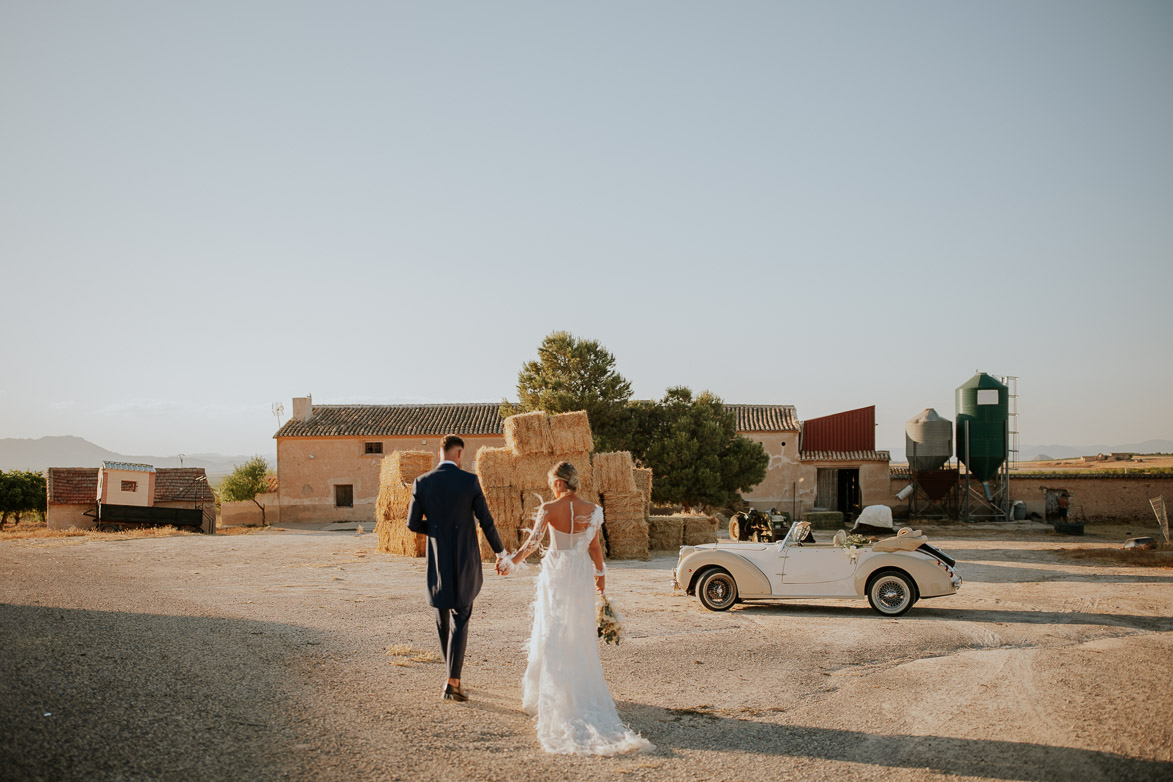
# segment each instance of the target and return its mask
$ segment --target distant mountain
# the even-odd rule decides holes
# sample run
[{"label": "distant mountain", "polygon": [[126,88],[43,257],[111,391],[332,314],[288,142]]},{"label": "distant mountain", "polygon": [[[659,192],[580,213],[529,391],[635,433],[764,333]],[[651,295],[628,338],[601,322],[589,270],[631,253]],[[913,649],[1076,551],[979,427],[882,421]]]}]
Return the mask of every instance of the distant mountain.
[{"label": "distant mountain", "polygon": [[[1049,445],[1020,445],[1019,461],[1057,460],[1101,453],[1122,452],[1145,453],[1173,453],[1173,440],[1153,439],[1142,442],[1117,445],[1095,444],[1079,446],[1073,446],[1053,444]],[[906,461],[905,448],[891,449],[891,463],[902,463]]]},{"label": "distant mountain", "polygon": [[[49,467],[98,467],[103,460],[122,461],[151,464],[156,467],[180,467],[181,463],[178,456],[151,456],[118,454],[77,436],[54,436],[34,439],[0,438],[0,470],[25,469],[39,472]],[[235,466],[247,460],[251,456],[227,456],[215,453],[186,454],[181,466],[192,467],[203,467],[211,477],[229,474]],[[274,454],[264,454],[272,466],[276,463]]]},{"label": "distant mountain", "polygon": [[1026,445],[1021,446],[1019,461],[1035,461],[1043,457],[1054,459],[1063,459],[1095,454],[1117,452],[1150,453],[1173,453],[1173,440],[1153,439],[1142,442],[1117,445],[1095,444],[1081,446],[1043,445],[1038,446]]}]

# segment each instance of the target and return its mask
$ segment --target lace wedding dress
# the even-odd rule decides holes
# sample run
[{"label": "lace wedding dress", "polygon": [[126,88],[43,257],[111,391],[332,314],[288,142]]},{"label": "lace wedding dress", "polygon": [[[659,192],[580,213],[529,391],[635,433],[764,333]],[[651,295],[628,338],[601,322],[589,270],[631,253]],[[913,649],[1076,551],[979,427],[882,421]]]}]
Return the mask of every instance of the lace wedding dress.
[{"label": "lace wedding dress", "polygon": [[584,515],[574,520],[570,533],[561,532],[548,523],[545,509],[540,510],[534,528],[522,550],[534,551],[549,527],[550,540],[536,584],[533,628],[529,645],[528,664],[523,683],[523,708],[536,719],[537,736],[546,752],[561,754],[612,755],[654,749],[651,744],[621,722],[603,674],[598,649],[594,579],[595,568],[587,549],[603,521],[602,507],[597,507],[588,520]]}]

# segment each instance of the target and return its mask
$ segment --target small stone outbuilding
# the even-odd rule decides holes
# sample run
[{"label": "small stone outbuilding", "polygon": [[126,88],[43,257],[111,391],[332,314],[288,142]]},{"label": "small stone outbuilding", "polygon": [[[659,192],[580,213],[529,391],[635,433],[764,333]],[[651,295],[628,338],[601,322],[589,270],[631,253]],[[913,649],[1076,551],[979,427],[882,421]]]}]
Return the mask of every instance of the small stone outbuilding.
[{"label": "small stone outbuilding", "polygon": [[169,508],[201,511],[203,518],[202,532],[214,533],[216,518],[215,499],[203,468],[152,468],[148,465],[129,465],[124,463],[104,462],[102,468],[50,468],[46,471],[47,487],[46,523],[49,529],[92,529],[97,522],[100,497],[124,507]]}]

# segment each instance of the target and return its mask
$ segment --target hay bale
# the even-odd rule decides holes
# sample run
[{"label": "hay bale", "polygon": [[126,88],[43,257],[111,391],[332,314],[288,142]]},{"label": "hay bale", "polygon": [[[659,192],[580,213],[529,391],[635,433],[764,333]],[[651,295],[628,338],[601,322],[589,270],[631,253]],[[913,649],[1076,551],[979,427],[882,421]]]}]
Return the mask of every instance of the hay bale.
[{"label": "hay bale", "polygon": [[640,559],[645,560],[649,558],[649,539],[648,524],[642,519],[615,519],[609,518],[605,521],[607,549],[607,558],[615,560],[622,559]]},{"label": "hay bale", "polygon": [[392,518],[390,519],[381,519],[376,523],[377,545],[377,551],[403,556],[416,557],[423,557],[426,553],[426,536],[412,532],[407,527],[406,518]]},{"label": "hay bale", "polygon": [[517,458],[508,447],[481,447],[476,454],[475,472],[480,479],[483,489],[512,487],[518,485],[517,464]]},{"label": "hay bale", "polygon": [[802,520],[810,522],[813,529],[824,530],[836,530],[844,528],[844,514],[839,511],[806,511],[802,516]]},{"label": "hay bale", "polygon": [[403,483],[410,484],[420,475],[433,469],[435,458],[432,453],[423,451],[394,451],[383,458],[383,469],[396,469]]},{"label": "hay bale", "polygon": [[637,490],[644,498],[644,516],[650,516],[653,472],[650,468],[635,468],[633,471],[633,478],[636,484]]},{"label": "hay bale", "polygon": [[[485,489],[486,501],[502,543],[509,552],[515,550],[522,513],[522,501],[520,492],[514,487]],[[477,529],[478,540],[482,562],[496,562],[496,556],[478,524]]]},{"label": "hay bale", "polygon": [[682,516],[683,528],[683,545],[699,545],[717,542],[718,521],[715,517],[705,516]]},{"label": "hay bale", "polygon": [[411,485],[415,475],[409,480],[404,480],[404,469],[409,474],[413,473],[422,465],[418,459],[410,459],[405,463],[402,459],[389,456],[383,459],[380,466],[379,489],[376,501],[375,512],[375,522],[395,518],[406,518],[411,494]]},{"label": "hay bale", "polygon": [[548,454],[553,452],[549,420],[546,412],[536,411],[507,417],[504,421],[504,433],[507,446],[517,455]]},{"label": "hay bale", "polygon": [[593,438],[588,417],[586,411],[577,411],[549,416],[549,423],[553,452],[560,453],[589,452],[593,450]]},{"label": "hay bale", "polygon": [[648,519],[649,535],[649,541],[648,545],[650,550],[676,550],[683,544],[684,530],[684,524],[682,518],[674,516],[653,516]]},{"label": "hay bale", "polygon": [[606,518],[629,519],[645,519],[645,504],[643,495],[638,492],[608,492],[603,495],[602,501]]},{"label": "hay bale", "polygon": [[[515,527],[522,519],[522,501],[521,494],[516,488],[511,487],[507,488],[490,488],[484,489],[487,505],[496,525],[507,524]],[[504,542],[508,545],[508,541]]]},{"label": "hay bale", "polygon": [[593,474],[592,487],[595,491],[605,495],[609,493],[635,493],[637,490],[633,474],[634,466],[630,452],[597,453],[592,456],[592,468]]},{"label": "hay bale", "polygon": [[548,489],[548,474],[551,468],[557,463],[553,454],[530,454],[522,456],[514,456],[514,481],[512,485],[520,490],[533,491]]}]

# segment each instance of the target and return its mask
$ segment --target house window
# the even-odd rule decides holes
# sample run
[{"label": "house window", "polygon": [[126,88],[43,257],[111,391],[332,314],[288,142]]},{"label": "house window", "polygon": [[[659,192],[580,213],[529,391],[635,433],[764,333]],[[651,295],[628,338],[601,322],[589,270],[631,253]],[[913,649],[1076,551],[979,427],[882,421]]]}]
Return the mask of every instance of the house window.
[{"label": "house window", "polygon": [[353,485],[335,485],[335,495],[336,507],[353,507]]},{"label": "house window", "polygon": [[137,482],[133,481],[121,480],[121,492],[137,492]]},{"label": "house window", "polygon": [[366,442],[364,445],[364,453],[369,455],[372,454],[383,454],[383,442]]}]

